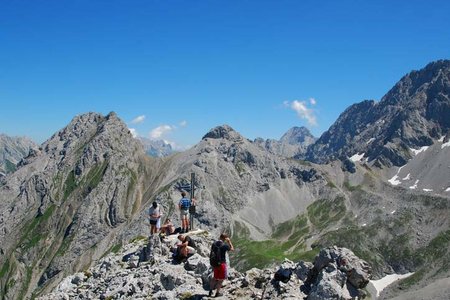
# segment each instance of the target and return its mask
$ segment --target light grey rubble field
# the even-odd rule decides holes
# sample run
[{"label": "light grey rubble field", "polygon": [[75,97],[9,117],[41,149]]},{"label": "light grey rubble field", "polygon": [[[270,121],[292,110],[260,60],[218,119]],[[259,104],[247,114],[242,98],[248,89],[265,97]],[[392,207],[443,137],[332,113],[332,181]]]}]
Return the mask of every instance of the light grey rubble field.
[{"label": "light grey rubble field", "polygon": [[[159,237],[143,238],[126,245],[115,253],[111,253],[101,259],[92,267],[84,271],[67,277],[49,294],[41,296],[39,300],[82,299],[198,299],[208,298],[209,284],[212,270],[209,264],[209,248],[213,238],[206,232],[199,231],[190,236],[196,241],[196,253],[184,262],[176,264],[172,262],[170,249],[176,242],[176,236],[169,236],[161,241]],[[224,299],[353,299],[365,297],[367,291],[363,290],[371,277],[371,268],[367,263],[354,255],[349,249],[333,247],[322,250],[313,263],[285,261],[279,266],[263,269],[254,268],[242,273],[230,267],[229,276],[222,289]],[[274,274],[280,268],[292,271],[291,279],[285,283],[274,279]]]}]

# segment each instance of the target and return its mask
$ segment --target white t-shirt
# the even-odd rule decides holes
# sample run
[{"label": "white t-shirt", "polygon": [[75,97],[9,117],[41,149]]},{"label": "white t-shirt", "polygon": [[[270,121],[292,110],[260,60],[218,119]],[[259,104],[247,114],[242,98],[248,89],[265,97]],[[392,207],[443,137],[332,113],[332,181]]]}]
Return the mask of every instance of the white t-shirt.
[{"label": "white t-shirt", "polygon": [[161,216],[162,214],[160,208],[159,204],[155,209],[152,205],[149,210],[149,214],[150,220],[155,221],[156,221],[161,217],[152,217],[152,215],[157,215]]}]

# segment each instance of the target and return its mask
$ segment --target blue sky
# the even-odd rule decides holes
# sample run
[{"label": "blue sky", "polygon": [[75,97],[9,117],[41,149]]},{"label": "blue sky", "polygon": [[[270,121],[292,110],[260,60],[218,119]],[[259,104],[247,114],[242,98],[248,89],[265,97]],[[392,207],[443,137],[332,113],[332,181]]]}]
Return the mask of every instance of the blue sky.
[{"label": "blue sky", "polygon": [[211,127],[228,123],[248,138],[278,138],[292,126],[306,126],[317,136],[327,129],[349,105],[367,99],[379,100],[403,75],[434,60],[450,57],[450,1],[221,1],[172,1],[168,0],[90,1],[6,1],[0,1],[0,96],[1,106],[0,131],[9,135],[26,135],[41,143],[67,124],[75,115],[91,111],[106,114],[113,110],[141,136],[167,139],[180,147],[196,144]]}]

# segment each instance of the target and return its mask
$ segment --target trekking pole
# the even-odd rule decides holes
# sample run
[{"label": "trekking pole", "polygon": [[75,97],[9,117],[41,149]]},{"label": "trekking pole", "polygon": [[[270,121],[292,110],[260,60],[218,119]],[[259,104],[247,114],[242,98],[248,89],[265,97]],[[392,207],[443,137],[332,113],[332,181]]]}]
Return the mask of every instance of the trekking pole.
[{"label": "trekking pole", "polygon": [[190,193],[191,205],[189,209],[190,211],[189,217],[190,219],[189,228],[190,226],[189,230],[193,230],[194,228],[194,215],[196,211],[195,209],[195,205],[192,205],[192,199],[194,198],[195,194],[195,173],[191,173],[191,189]]}]

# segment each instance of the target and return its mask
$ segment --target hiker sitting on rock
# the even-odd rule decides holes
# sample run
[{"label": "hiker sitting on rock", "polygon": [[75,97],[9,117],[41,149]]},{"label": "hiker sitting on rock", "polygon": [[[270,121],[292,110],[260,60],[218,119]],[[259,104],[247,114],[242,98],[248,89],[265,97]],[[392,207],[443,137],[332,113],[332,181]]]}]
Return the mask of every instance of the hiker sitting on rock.
[{"label": "hiker sitting on rock", "polygon": [[[156,234],[160,225],[160,220],[162,213],[160,206],[157,202],[153,202],[152,205],[149,210],[150,228],[150,235]],[[159,226],[158,225],[159,222]]]},{"label": "hiker sitting on rock", "polygon": [[194,240],[189,236],[179,234],[178,239],[181,243],[180,242],[177,246],[177,255],[180,260],[187,258],[190,255],[192,255],[196,253],[195,247],[196,247]]},{"label": "hiker sitting on rock", "polygon": [[175,233],[175,227],[169,218],[167,218],[163,225],[162,225],[160,229],[161,233],[162,233],[167,236]]}]

